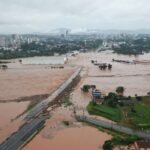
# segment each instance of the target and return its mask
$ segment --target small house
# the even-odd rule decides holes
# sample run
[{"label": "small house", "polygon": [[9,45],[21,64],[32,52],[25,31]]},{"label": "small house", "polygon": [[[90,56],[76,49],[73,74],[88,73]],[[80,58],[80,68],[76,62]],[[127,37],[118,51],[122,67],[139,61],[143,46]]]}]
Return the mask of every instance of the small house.
[{"label": "small house", "polygon": [[93,89],[92,92],[92,98],[94,102],[98,103],[102,103],[103,101],[103,96],[101,92],[99,92],[101,91],[97,89]]}]

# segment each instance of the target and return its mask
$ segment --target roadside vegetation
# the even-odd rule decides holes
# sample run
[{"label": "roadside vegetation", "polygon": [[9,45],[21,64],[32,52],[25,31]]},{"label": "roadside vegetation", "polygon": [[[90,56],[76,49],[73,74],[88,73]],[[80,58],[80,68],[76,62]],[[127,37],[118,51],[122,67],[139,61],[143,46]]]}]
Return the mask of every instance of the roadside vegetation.
[{"label": "roadside vegetation", "polygon": [[113,139],[105,141],[105,143],[103,145],[103,150],[113,150],[115,146],[123,145],[127,145],[132,144],[136,141],[140,139],[136,136],[127,135],[125,136],[117,135],[119,136],[115,136],[111,138]]},{"label": "roadside vegetation", "polygon": [[99,131],[104,132],[112,136],[113,137],[109,140],[105,141],[105,143],[103,145],[103,150],[112,150],[116,147],[121,146],[127,146],[131,147],[129,146],[135,142],[135,141],[142,140],[142,139],[134,135],[129,135],[125,133],[116,131],[112,129],[105,128],[91,124],[92,123],[87,123],[86,121],[86,125],[87,124],[98,129]]},{"label": "roadside vegetation", "polygon": [[119,87],[119,88],[116,89],[117,94],[115,93],[109,93],[106,97],[105,95],[104,102],[101,104],[99,104],[93,101],[90,102],[87,107],[87,111],[92,115],[97,115],[105,117],[111,120],[115,121],[120,124],[123,125],[133,128],[146,129],[150,129],[150,97],[149,95],[145,96],[143,96],[127,97],[123,96],[123,93],[124,89]]},{"label": "roadside vegetation", "polygon": [[88,112],[92,115],[99,115],[105,117],[114,121],[118,121],[121,120],[121,111],[117,108],[110,107],[106,105],[100,105],[95,103],[91,101],[88,105],[87,108]]},{"label": "roadside vegetation", "polygon": [[65,96],[64,95],[63,104],[64,102],[64,107],[67,107],[73,105],[73,104],[70,100],[70,99],[69,95]]}]

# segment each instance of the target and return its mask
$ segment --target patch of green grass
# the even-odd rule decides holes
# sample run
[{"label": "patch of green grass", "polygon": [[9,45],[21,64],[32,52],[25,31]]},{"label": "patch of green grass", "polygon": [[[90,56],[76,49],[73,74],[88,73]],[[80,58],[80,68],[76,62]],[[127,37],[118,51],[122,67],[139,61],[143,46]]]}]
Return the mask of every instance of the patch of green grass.
[{"label": "patch of green grass", "polygon": [[137,103],[139,104],[136,104],[134,108],[135,108],[136,112],[137,113],[134,113],[129,110],[128,113],[128,114],[131,119],[132,123],[136,126],[143,128],[149,128],[150,126],[150,106],[142,103]]},{"label": "patch of green grass", "polygon": [[118,121],[122,118],[121,114],[120,109],[107,106],[108,105],[99,105],[95,104],[92,102],[90,102],[87,107],[88,112],[91,114],[95,115],[99,115],[105,117],[114,121]]},{"label": "patch of green grass", "polygon": [[137,128],[150,129],[150,96],[142,96],[141,95],[142,99],[141,101],[136,101],[134,97],[131,99],[134,99],[134,106],[126,106],[118,107],[120,106],[114,107],[112,107],[107,105],[103,105],[95,104],[92,102],[89,103],[87,107],[89,114],[93,115],[97,115],[105,117],[109,119],[117,122],[123,125],[133,128]]}]

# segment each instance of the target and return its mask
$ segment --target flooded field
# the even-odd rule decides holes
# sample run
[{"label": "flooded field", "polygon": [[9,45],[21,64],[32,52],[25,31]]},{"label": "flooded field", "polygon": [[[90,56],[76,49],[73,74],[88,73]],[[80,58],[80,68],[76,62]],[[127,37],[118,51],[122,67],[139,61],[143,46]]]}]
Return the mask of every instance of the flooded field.
[{"label": "flooded field", "polygon": [[[117,86],[125,86],[125,95],[130,95],[132,96],[136,94],[141,95],[146,95],[150,90],[150,65],[144,64],[127,64],[115,62],[112,62],[112,59],[119,59],[132,61],[133,60],[150,60],[150,55],[144,55],[136,57],[134,56],[127,56],[114,54],[109,52],[95,53],[82,53],[74,57],[70,57],[69,60],[68,65],[73,66],[83,66],[83,69],[81,73],[81,80],[71,93],[70,96],[70,101],[74,104],[68,107],[61,106],[50,112],[50,118],[46,121],[44,129],[31,141],[24,147],[24,150],[42,150],[40,149],[46,150],[50,149],[55,150],[60,150],[58,149],[67,150],[77,150],[75,149],[84,150],[95,150],[102,149],[102,146],[105,140],[111,139],[111,136],[105,133],[101,132],[94,128],[77,122],[74,118],[73,111],[75,106],[77,113],[83,113],[87,115],[86,107],[91,99],[91,94],[81,92],[81,87],[85,84],[93,84],[104,93],[106,94],[115,90]],[[26,95],[30,96],[30,95],[46,93],[52,91],[58,86],[75,70],[71,67],[67,67],[66,70],[52,70],[49,66],[45,67],[29,65],[25,65],[24,69],[14,70],[12,65],[12,69],[8,70],[8,75],[3,75],[0,77],[7,81],[9,80],[10,74],[12,74],[15,79],[20,79],[20,81],[15,82],[11,81],[16,87],[20,87],[20,83],[22,86],[23,92],[16,92],[12,90],[12,93],[8,94],[4,91],[2,92],[6,95],[0,99],[8,99],[20,97]],[[101,70],[96,66],[91,63],[91,60],[96,60],[100,63],[108,63],[112,64],[112,70]],[[69,126],[64,125],[63,121],[69,121]],[[5,88],[10,90],[10,88],[13,89],[12,86]],[[108,120],[106,118],[100,117],[100,119]],[[15,71],[19,71],[18,72],[15,78]],[[8,81],[6,85],[4,81],[3,83],[6,87]],[[18,88],[17,91],[22,90]],[[19,64],[18,68],[21,68]],[[2,91],[4,89],[1,87]],[[17,114],[10,117],[11,118]]]},{"label": "flooded field", "polygon": [[10,100],[17,99],[23,97],[31,96],[36,95],[48,94],[54,90],[59,85],[63,83],[65,79],[66,79],[73,73],[74,69],[70,67],[69,69],[69,67],[65,69],[51,69],[51,67],[49,66],[36,66],[30,65],[28,66],[22,66],[22,68],[19,66],[15,68],[10,66],[8,70],[2,71],[4,70],[0,70],[0,85],[2,85],[4,86],[0,86],[0,101],[3,100]]},{"label": "flooded field", "polygon": [[[14,61],[14,63],[8,64],[8,69],[6,70],[0,70],[0,121],[0,143],[5,139],[12,133],[16,131],[23,123],[19,115],[26,111],[31,101],[35,101],[39,99],[42,100],[42,95],[48,95],[52,92],[58,87],[68,78],[71,76],[75,69],[74,67],[65,66],[65,68],[63,69],[51,69],[51,65],[24,65]],[[5,113],[5,118],[4,116]]]},{"label": "flooded field", "polygon": [[[81,75],[82,77],[80,83],[78,84],[70,95],[70,99],[76,108],[77,113],[89,115],[86,111],[86,107],[91,99],[91,93],[85,93],[87,94],[81,92],[81,87],[85,84],[95,84],[102,92],[107,93],[115,90],[116,86],[124,86],[126,90],[125,94],[128,95],[136,95],[134,94],[145,95],[150,89],[150,73],[150,66],[141,64],[124,64],[112,62],[112,58],[117,59],[129,60],[140,59],[140,57],[132,57],[121,55],[114,54],[110,53],[105,53],[90,53],[80,54],[75,57],[71,57],[69,60],[69,64],[74,65],[81,65],[84,67]],[[112,138],[110,135],[103,133],[94,128],[85,126],[81,124],[76,126],[76,122],[73,117],[73,108],[72,106],[65,108],[63,106],[58,109],[54,110],[51,114],[52,118],[48,119],[43,130],[23,149],[27,150],[40,149],[42,144],[42,149],[46,150],[50,148],[54,150],[60,150],[58,149],[67,150],[71,149],[74,150],[78,149],[80,150],[84,149],[89,150],[93,149],[94,150],[102,149],[102,146],[105,140]],[[96,60],[103,63],[111,63],[113,66],[111,71],[105,70],[107,71],[101,71],[98,67],[91,64],[91,60]],[[67,120],[71,123],[71,127],[65,128],[62,123],[63,120]],[[96,117],[102,119],[107,120],[106,118],[100,117]]]},{"label": "flooded field", "polygon": [[[13,122],[13,121],[17,115],[22,113],[22,111],[24,111],[27,107],[29,103],[30,102],[21,102],[19,103],[14,102],[10,103],[1,103],[0,106],[0,119],[2,120],[0,124],[0,129],[1,129],[0,131],[7,126],[12,122]],[[4,116],[5,113],[5,118]]]},{"label": "flooded field", "polygon": [[10,103],[0,103],[0,121],[1,119],[0,124],[0,141],[2,141],[12,133],[16,131],[21,124],[23,123],[21,119],[16,119],[16,117],[24,111],[25,111],[29,103],[30,102],[22,102],[18,103],[16,102],[12,102]]},{"label": "flooded field", "polygon": [[[81,85],[86,84],[94,84],[102,91],[107,93],[111,91],[115,91],[116,86],[124,86],[126,90],[125,94],[130,95],[136,95],[134,94],[142,95],[146,95],[150,90],[150,65],[145,64],[125,64],[116,62],[112,62],[112,59],[132,60],[139,59],[137,60],[145,59],[150,60],[150,55],[148,54],[142,55],[137,57],[133,56],[129,56],[119,55],[111,53],[107,53],[104,52],[100,53],[89,53],[81,54],[76,58],[72,58],[72,60],[70,60],[70,63],[75,63],[78,65],[83,64],[83,65],[87,71],[86,74],[87,76],[84,81]],[[91,63],[91,60],[96,60],[100,63],[111,63],[112,65],[112,70],[101,70],[96,66]]]},{"label": "flooded field", "polygon": [[32,149],[41,150],[41,149],[48,150],[50,149],[55,150],[60,150],[58,149],[65,150],[97,150],[102,149],[102,146],[105,141],[111,138],[111,136],[106,134],[106,133],[101,132],[94,128],[86,126],[82,127],[71,128],[67,128],[60,131],[61,132],[56,133],[54,138],[50,139],[43,138],[40,134],[35,138],[31,144],[27,145],[25,149],[23,150],[34,150]]}]

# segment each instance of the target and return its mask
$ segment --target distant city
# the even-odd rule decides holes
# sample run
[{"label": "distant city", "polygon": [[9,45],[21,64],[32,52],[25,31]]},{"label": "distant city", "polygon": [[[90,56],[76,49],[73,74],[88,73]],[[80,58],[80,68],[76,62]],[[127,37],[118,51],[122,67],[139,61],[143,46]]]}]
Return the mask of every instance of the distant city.
[{"label": "distant city", "polygon": [[73,32],[69,29],[58,29],[48,34],[16,34],[4,35],[0,35],[0,59],[23,58],[21,57],[43,56],[51,56],[65,54],[74,51],[78,51],[82,52],[91,51],[114,50],[114,52],[124,54],[134,55],[141,54],[144,52],[149,52],[150,48],[150,34],[131,32],[132,33],[120,32],[114,31],[109,34],[107,32],[103,33],[100,32],[96,30],[87,30],[83,32],[84,31]]}]

